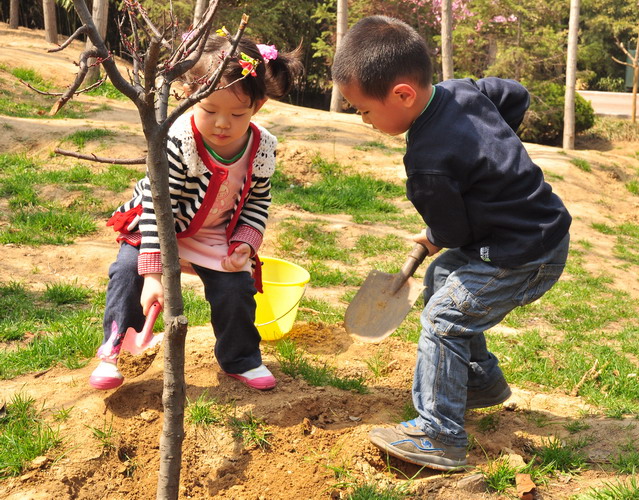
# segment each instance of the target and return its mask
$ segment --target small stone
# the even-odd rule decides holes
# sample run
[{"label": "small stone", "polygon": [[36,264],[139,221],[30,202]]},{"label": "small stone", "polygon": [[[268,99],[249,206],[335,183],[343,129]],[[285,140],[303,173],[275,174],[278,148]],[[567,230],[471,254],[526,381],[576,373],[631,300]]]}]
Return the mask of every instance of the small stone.
[{"label": "small stone", "polygon": [[156,420],[159,416],[157,411],[153,410],[145,410],[140,413],[140,418],[146,422],[152,422]]},{"label": "small stone", "polygon": [[30,469],[39,469],[43,468],[48,465],[51,461],[50,457],[44,456],[39,456],[32,460],[30,464]]},{"label": "small stone", "polygon": [[456,484],[456,488],[464,491],[470,493],[481,493],[485,492],[487,488],[485,479],[482,474],[472,474],[474,475],[467,476],[459,480]]}]

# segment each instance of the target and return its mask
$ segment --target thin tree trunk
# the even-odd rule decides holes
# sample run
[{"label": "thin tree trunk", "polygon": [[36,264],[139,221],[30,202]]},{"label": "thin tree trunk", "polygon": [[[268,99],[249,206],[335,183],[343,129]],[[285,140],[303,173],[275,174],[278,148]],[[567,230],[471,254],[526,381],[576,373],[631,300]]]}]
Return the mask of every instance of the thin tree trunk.
[{"label": "thin tree trunk", "polygon": [[635,124],[637,120],[637,96],[639,84],[639,33],[637,33],[637,43],[635,48],[634,57],[632,60],[633,64],[633,76],[632,99],[632,123]]},{"label": "thin tree trunk", "polygon": [[[348,13],[347,0],[337,0],[337,15],[336,38],[336,51],[340,44],[342,39],[348,28]],[[340,112],[342,109],[341,104],[342,100],[342,96],[336,85],[333,85],[331,96],[330,109],[331,112]]]},{"label": "thin tree trunk", "polygon": [[185,354],[185,343],[187,332],[187,320],[183,315],[183,303],[177,241],[169,191],[169,170],[166,149],[166,136],[160,136],[160,128],[156,118],[155,110],[145,110],[140,112],[149,149],[147,157],[147,166],[160,241],[163,272],[163,285],[165,293],[165,306],[164,317],[167,327],[164,343],[164,362],[163,405],[164,411],[163,430],[160,440],[160,466],[156,496],[158,500],[178,499],[182,456],[182,444],[184,437],[184,406],[186,389],[184,372]]},{"label": "thin tree trunk", "polygon": [[193,21],[193,26],[197,26],[200,21],[202,18],[207,6],[207,1],[205,0],[197,0],[195,5]]},{"label": "thin tree trunk", "polygon": [[45,38],[47,42],[58,44],[58,37],[56,15],[56,11],[55,0],[43,0],[43,8],[45,31]]},{"label": "thin tree trunk", "polygon": [[442,50],[442,71],[443,81],[454,78],[453,58],[452,35],[452,0],[443,0],[441,3],[441,28]]},{"label": "thin tree trunk", "polygon": [[[107,27],[108,15],[108,0],[93,0],[92,17],[101,38],[105,39]],[[95,59],[89,59],[89,67],[85,81],[87,86],[97,82],[100,77],[100,69],[99,65],[95,65]],[[93,44],[89,38],[87,38],[85,50],[90,50],[94,48]]]},{"label": "thin tree trunk", "polygon": [[567,150],[573,150],[575,138],[575,96],[578,34],[580,10],[580,0],[570,0],[570,12],[566,70],[566,83],[564,113],[563,148]]},{"label": "thin tree trunk", "polygon": [[18,29],[19,23],[19,0],[10,0],[9,29]]}]

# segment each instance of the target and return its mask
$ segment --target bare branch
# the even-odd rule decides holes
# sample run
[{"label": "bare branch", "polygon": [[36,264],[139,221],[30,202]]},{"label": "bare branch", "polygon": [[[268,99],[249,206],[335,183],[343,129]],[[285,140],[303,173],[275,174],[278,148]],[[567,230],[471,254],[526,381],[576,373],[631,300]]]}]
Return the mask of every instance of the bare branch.
[{"label": "bare branch", "polygon": [[89,67],[88,62],[90,58],[98,57],[98,52],[93,49],[82,52],[79,64],[79,70],[74,81],[56,102],[49,112],[50,115],[55,115],[77,92],[85,78]]},{"label": "bare branch", "polygon": [[230,50],[226,53],[224,58],[211,78],[206,85],[180,103],[176,107],[162,124],[163,132],[167,131],[173,122],[190,107],[208,96],[215,91],[223,73],[230,59],[234,58],[240,40],[248,24],[249,16],[243,13],[238,31],[232,41]]},{"label": "bare branch", "polygon": [[166,77],[167,81],[171,82],[184,73],[191,69],[200,58],[204,50],[205,44],[211,30],[212,21],[218,6],[220,0],[213,0],[209,5],[202,19],[194,29],[188,32],[185,38],[178,47],[174,54],[168,59],[165,65],[166,69]]},{"label": "bare branch", "polygon": [[145,164],[146,162],[146,156],[144,157],[129,159],[115,159],[111,158],[99,157],[93,154],[84,154],[66,150],[63,150],[59,148],[55,148],[54,151],[57,154],[101,163],[118,164],[124,165]]},{"label": "bare branch", "polygon": [[[19,81],[30,89],[41,95],[54,96],[61,96],[65,94],[62,93],[43,91],[33,86],[29,83],[22,80]],[[85,93],[94,89],[98,87],[104,83],[107,79],[107,77],[104,77],[93,84],[83,89],[77,90],[73,94],[78,95]]]},{"label": "bare branch", "polygon": [[92,20],[92,16],[83,0],[73,0],[75,9],[82,22],[88,29],[87,33],[91,41],[96,48],[100,57],[104,59],[102,64],[112,84],[121,92],[136,104],[139,104],[138,92],[136,88],[126,81],[119,71],[113,59],[108,57],[109,53],[104,42]]},{"label": "bare branch", "polygon": [[73,40],[78,39],[80,35],[88,34],[88,29],[86,26],[82,26],[76,30],[71,36],[69,36],[65,42],[57,47],[58,48],[48,49],[47,52],[52,53],[57,52],[63,50],[70,45]]},{"label": "bare branch", "polygon": [[629,63],[625,61],[622,61],[613,56],[611,56],[612,60],[620,64],[625,65],[630,67],[634,67],[633,64]]}]

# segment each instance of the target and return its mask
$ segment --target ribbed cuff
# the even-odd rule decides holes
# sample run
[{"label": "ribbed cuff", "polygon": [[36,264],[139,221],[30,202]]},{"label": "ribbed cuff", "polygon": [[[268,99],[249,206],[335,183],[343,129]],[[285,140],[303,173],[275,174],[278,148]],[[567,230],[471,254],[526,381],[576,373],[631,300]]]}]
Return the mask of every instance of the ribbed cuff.
[{"label": "ribbed cuff", "polygon": [[162,274],[162,266],[161,255],[158,251],[157,253],[140,253],[138,260],[138,274],[143,276],[147,274]]}]

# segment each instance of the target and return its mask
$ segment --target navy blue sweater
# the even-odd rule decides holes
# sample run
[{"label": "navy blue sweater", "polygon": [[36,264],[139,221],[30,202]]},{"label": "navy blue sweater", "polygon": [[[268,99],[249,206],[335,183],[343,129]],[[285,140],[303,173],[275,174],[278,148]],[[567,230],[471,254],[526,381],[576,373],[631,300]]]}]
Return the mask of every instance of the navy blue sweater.
[{"label": "navy blue sweater", "polygon": [[515,131],[520,124],[529,103],[529,94],[523,86],[514,81],[490,77],[476,81],[470,79],[446,81],[436,85],[435,95],[427,108],[411,127],[407,137],[407,150],[404,159],[407,175],[407,195],[428,226],[428,238],[435,245],[447,248],[460,248],[470,256],[504,267],[515,267],[540,256],[557,245],[570,229],[571,217],[563,203],[544,180],[542,171],[530,158]]}]

